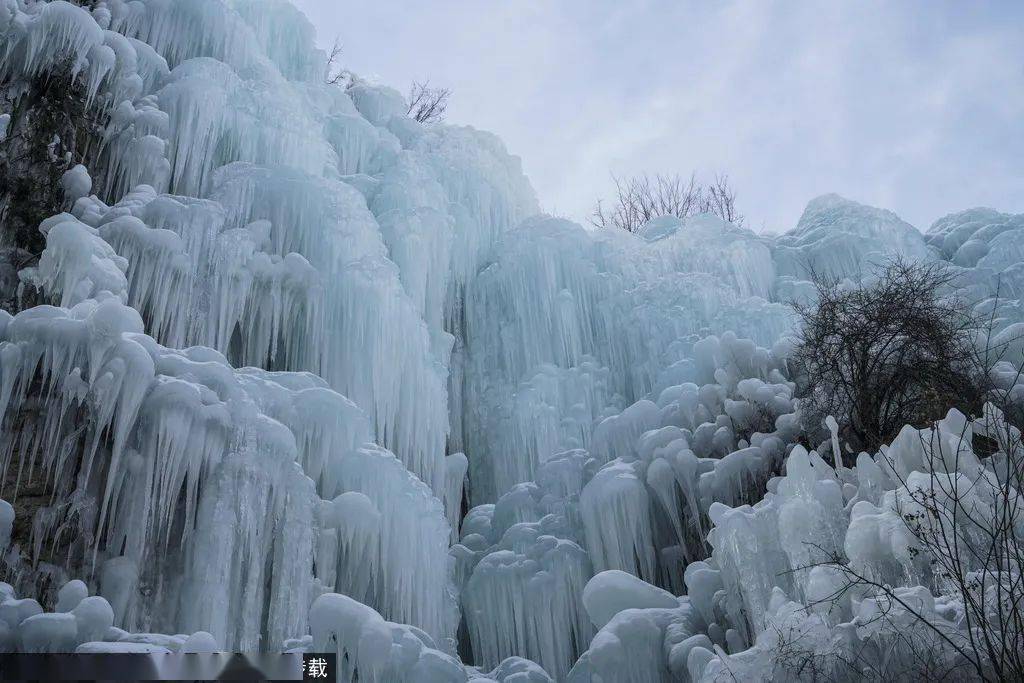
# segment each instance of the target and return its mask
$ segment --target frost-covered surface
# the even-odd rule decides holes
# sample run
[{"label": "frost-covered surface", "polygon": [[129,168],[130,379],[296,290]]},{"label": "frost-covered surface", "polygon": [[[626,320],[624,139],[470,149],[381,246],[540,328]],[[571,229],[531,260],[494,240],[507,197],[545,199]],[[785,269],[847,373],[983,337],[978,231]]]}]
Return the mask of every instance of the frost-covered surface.
[{"label": "frost-covered surface", "polygon": [[[0,79],[13,94],[40,73],[83,79],[92,110],[105,122],[100,147],[60,179],[66,210],[38,226],[47,246],[37,263],[19,273],[21,293],[36,289],[47,304],[0,316],[0,464],[6,473],[0,506],[0,545],[7,584],[0,584],[0,650],[13,651],[333,650],[344,664],[341,681],[651,681],[783,678],[781,633],[796,633],[823,657],[892,643],[870,617],[887,607],[863,594],[831,611],[807,607],[836,587],[826,568],[807,569],[824,549],[897,588],[956,638],[955,605],[915,557],[894,509],[926,467],[913,429],[877,454],[837,454],[826,431],[805,433],[787,364],[793,319],[786,301],[810,297],[809,268],[856,281],[887,257],[947,261],[960,275],[961,295],[992,321],[994,339],[1009,352],[993,372],[1010,401],[1024,400],[1014,369],[1024,335],[1024,218],[979,208],[944,218],[923,234],[890,213],[830,195],[811,201],[795,230],[771,239],[707,216],[655,219],[637,233],[595,231],[540,215],[529,183],[497,137],[474,129],[412,122],[397,91],[356,79],[349,89],[326,85],[311,25],[286,0],[101,0],[91,12],[65,1],[0,0]],[[951,412],[941,430],[989,429]],[[957,448],[965,476],[985,467],[974,453]],[[46,502],[29,508],[18,497],[41,487]]]},{"label": "frost-covered surface", "polygon": [[[342,589],[392,618],[422,628],[450,651],[458,619],[446,550],[461,501],[462,475],[444,451],[448,428],[447,384],[455,303],[497,234],[536,209],[531,189],[497,139],[470,129],[426,128],[405,120],[403,98],[386,88],[362,84],[348,92],[322,83],[323,56],[313,45],[311,25],[287,2],[102,2],[90,12],[66,2],[26,3],[4,0],[4,78],[11,84],[70,65],[70,77],[87,78],[94,109],[108,116],[105,140],[94,161],[104,176],[105,197],[88,196],[94,184],[85,165],[75,166],[62,180],[69,211],[40,225],[47,246],[37,265],[21,272],[23,287],[37,287],[51,304],[4,318],[2,361],[3,460],[16,481],[44,476],[60,501],[36,511],[29,545],[12,549],[12,573],[29,587],[42,576],[29,566],[68,533],[78,538],[53,571],[86,577],[110,599],[120,627],[171,630],[199,622],[226,648],[273,648],[306,631],[311,601],[322,592]],[[5,547],[13,523],[5,513]]]}]

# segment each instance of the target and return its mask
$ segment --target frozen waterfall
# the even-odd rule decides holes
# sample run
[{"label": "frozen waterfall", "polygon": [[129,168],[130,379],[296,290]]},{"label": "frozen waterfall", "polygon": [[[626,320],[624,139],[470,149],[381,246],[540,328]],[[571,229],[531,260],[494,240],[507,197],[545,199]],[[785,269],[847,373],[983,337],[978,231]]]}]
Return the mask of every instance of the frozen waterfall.
[{"label": "frozen waterfall", "polygon": [[[830,442],[805,446],[787,359],[794,319],[787,300],[810,296],[809,268],[853,280],[887,256],[948,263],[963,278],[961,293],[991,324],[1010,355],[996,369],[1001,390],[1020,400],[1024,386],[1010,364],[1024,352],[1024,217],[977,209],[946,217],[923,234],[891,213],[831,195],[812,200],[795,229],[771,238],[708,216],[655,219],[637,234],[592,230],[541,213],[519,162],[495,136],[469,127],[416,123],[398,91],[356,78],[348,89],[326,83],[314,28],[285,0],[99,0],[91,10],[63,1],[0,0],[0,83],[16,96],[41,74],[80,81],[103,132],[86,159],[61,177],[67,206],[38,227],[46,246],[37,263],[20,271],[20,295],[36,294],[41,304],[0,315],[0,551],[0,651],[338,651],[343,681],[513,682],[708,681],[728,670],[744,681],[768,677],[779,624],[802,628],[825,650],[874,639],[853,617],[884,608],[864,597],[837,614],[804,609],[836,581],[826,570],[807,569],[825,550],[919,598],[937,623],[953,619],[931,571],[910,555],[893,519],[924,466],[914,429],[877,454],[833,454]],[[992,407],[981,419],[952,412],[929,439],[1007,426]],[[942,477],[975,476],[985,468],[971,449],[960,448]]]}]

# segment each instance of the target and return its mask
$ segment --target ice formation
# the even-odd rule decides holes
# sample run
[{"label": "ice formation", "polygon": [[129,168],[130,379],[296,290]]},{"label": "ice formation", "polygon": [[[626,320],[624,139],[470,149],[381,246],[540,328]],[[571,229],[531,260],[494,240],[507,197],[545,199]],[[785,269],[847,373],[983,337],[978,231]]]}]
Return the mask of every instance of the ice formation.
[{"label": "ice formation", "polygon": [[[781,634],[797,632],[818,655],[895,642],[871,616],[893,608],[874,595],[856,595],[829,611],[815,606],[838,585],[834,570],[812,566],[828,554],[841,554],[848,567],[894,586],[954,640],[963,636],[941,582],[917,557],[899,513],[936,479],[988,476],[1019,447],[994,408],[975,420],[953,412],[931,433],[908,428],[880,453],[841,453],[834,429],[801,446],[802,424],[787,363],[794,320],[786,301],[812,296],[808,268],[849,279],[869,278],[880,259],[942,260],[958,272],[959,293],[991,321],[991,336],[1007,353],[992,374],[1006,398],[1024,400],[1014,363],[1024,354],[1024,218],[980,208],[945,217],[923,234],[891,213],[830,195],[811,201],[795,230],[773,239],[708,216],[654,219],[636,234],[591,230],[542,215],[518,163],[495,136],[467,127],[415,123],[398,91],[355,78],[348,89],[323,83],[324,55],[314,47],[313,26],[285,0],[100,0],[91,11],[63,1],[0,0],[0,82],[14,98],[39,75],[79,79],[103,130],[90,154],[60,177],[65,207],[38,227],[47,244],[37,264],[20,272],[21,295],[34,291],[44,304],[0,316],[0,462],[6,474],[0,504],[0,548],[7,583],[0,583],[0,651],[155,652],[233,650],[337,651],[341,680],[530,683],[784,678]],[[982,456],[955,436],[992,433],[995,455]],[[42,481],[48,502],[26,512],[18,494]],[[0,112],[4,138],[12,113]]]}]

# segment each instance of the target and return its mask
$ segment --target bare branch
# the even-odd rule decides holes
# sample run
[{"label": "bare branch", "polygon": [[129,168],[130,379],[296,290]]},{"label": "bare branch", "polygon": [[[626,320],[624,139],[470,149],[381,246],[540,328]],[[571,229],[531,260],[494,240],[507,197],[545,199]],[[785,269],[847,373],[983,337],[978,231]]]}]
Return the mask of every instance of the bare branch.
[{"label": "bare branch", "polygon": [[743,218],[735,208],[735,193],[729,185],[727,175],[718,175],[712,184],[705,186],[698,184],[692,173],[687,180],[677,174],[648,176],[644,174],[625,179],[613,176],[616,189],[616,197],[612,208],[607,209],[602,201],[598,201],[590,218],[591,224],[599,228],[616,228],[634,232],[651,219],[668,215],[682,219],[701,213],[709,213],[741,226]]},{"label": "bare branch", "polygon": [[448,101],[452,90],[445,88],[430,88],[429,81],[424,83],[414,82],[411,87],[408,99],[409,104],[407,114],[416,121],[426,124],[443,121],[448,105]]},{"label": "bare branch", "polygon": [[791,360],[806,420],[820,424],[822,417],[832,414],[839,420],[843,438],[857,449],[872,451],[893,439],[905,423],[921,427],[943,416],[951,405],[976,416],[991,385],[974,343],[980,324],[968,307],[947,294],[956,278],[954,272],[937,263],[910,263],[897,259],[885,265],[876,281],[851,287],[840,283],[836,278],[811,270],[810,277],[816,291],[816,301],[791,303],[800,321],[797,345]]},{"label": "bare branch", "polygon": [[326,68],[326,83],[333,85],[342,85],[347,84],[351,75],[349,71],[341,67],[341,61],[343,50],[343,46],[340,41],[340,37],[335,37],[334,43],[329,53]]}]

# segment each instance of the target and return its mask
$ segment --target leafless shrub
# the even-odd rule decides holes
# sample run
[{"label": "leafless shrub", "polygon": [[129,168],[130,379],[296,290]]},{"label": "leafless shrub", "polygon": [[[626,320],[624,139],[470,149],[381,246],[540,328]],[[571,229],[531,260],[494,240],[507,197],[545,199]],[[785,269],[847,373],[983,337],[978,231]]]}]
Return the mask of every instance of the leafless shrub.
[{"label": "leafless shrub", "polygon": [[409,105],[407,113],[413,119],[424,124],[442,121],[447,110],[451,90],[446,88],[431,88],[428,82],[420,83],[415,81],[411,86],[408,98]]},{"label": "leafless shrub", "polygon": [[956,275],[939,263],[912,263],[897,259],[884,266],[876,282],[846,288],[835,278],[812,272],[811,278],[816,290],[816,302],[791,304],[799,319],[798,339],[790,363],[797,384],[802,412],[813,417],[836,416],[840,421],[841,436],[855,448],[874,452],[881,444],[889,442],[904,424],[922,426],[942,416],[951,405],[976,415],[989,388],[984,363],[973,342],[982,324],[962,302],[945,295]]},{"label": "leafless shrub", "polygon": [[736,195],[729,183],[727,175],[718,175],[712,183],[705,186],[698,183],[694,175],[685,180],[677,174],[648,176],[645,174],[625,179],[612,176],[616,187],[616,197],[610,209],[605,207],[603,201],[598,201],[590,219],[591,224],[599,228],[616,228],[635,232],[647,221],[661,216],[670,215],[682,219],[701,213],[709,213],[741,226],[744,218],[737,210],[735,204]]},{"label": "leafless shrub", "polygon": [[783,628],[772,624],[776,645],[772,653],[774,678],[781,680],[795,680],[816,683],[823,681],[833,681],[837,678],[835,670],[838,659],[833,652],[821,652],[808,644],[809,634],[795,627]]},{"label": "leafless shrub", "polygon": [[772,625],[775,644],[771,651],[773,680],[798,681],[809,683],[861,682],[866,681],[921,683],[940,681],[951,683],[974,680],[971,669],[952,661],[943,641],[929,631],[891,629],[892,638],[886,642],[872,641],[832,641],[821,649],[809,630],[790,626],[786,628]]},{"label": "leafless shrub", "polygon": [[[894,508],[913,542],[907,549],[924,584],[933,594],[945,597],[949,619],[937,619],[914,600],[872,572],[852,566],[837,553],[822,552],[827,559],[812,566],[830,566],[841,578],[839,590],[816,603],[839,603],[847,595],[874,598],[883,608],[875,619],[887,623],[888,647],[899,648],[899,657],[886,657],[906,662],[909,670],[922,671],[926,664],[931,667],[927,680],[949,680],[940,670],[967,670],[972,678],[990,681],[1024,680],[1024,463],[1024,451],[1020,431],[1008,423],[1000,410],[987,409],[979,423],[965,421],[958,434],[941,433],[937,424],[921,442],[925,458],[919,472],[904,477],[897,466],[890,469],[902,495],[895,496]],[[980,460],[970,447],[974,430],[979,429],[997,444],[997,451]],[[931,651],[926,653],[923,642],[930,643]]]},{"label": "leafless shrub", "polygon": [[1019,432],[1002,418],[1002,413],[987,412],[984,419],[985,432],[999,443],[999,449],[981,464],[972,463],[970,426],[964,426],[955,444],[943,441],[935,429],[925,446],[928,473],[926,482],[899,482],[908,489],[910,501],[897,500],[897,510],[916,542],[914,554],[922,556],[935,575],[934,592],[951,595],[961,604],[964,629],[969,645],[967,658],[978,671],[998,680],[1024,680],[1024,450]]},{"label": "leafless shrub", "polygon": [[740,226],[743,222],[743,216],[738,213],[735,203],[736,193],[729,184],[727,175],[717,175],[713,182],[704,187],[700,197],[700,204],[699,213],[710,213],[726,221]]}]

